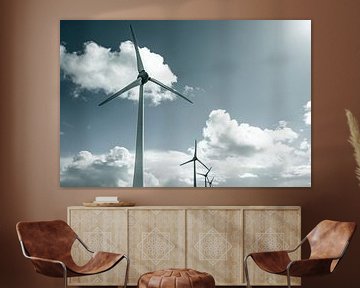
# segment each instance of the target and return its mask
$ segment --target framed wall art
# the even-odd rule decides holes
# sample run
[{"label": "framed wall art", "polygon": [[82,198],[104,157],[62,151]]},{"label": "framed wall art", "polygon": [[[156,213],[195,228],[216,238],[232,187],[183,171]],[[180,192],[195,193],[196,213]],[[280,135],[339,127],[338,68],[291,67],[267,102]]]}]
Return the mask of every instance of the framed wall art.
[{"label": "framed wall art", "polygon": [[303,20],[160,21],[61,20],[60,28],[60,186],[65,187],[306,187],[311,186],[311,20]]}]

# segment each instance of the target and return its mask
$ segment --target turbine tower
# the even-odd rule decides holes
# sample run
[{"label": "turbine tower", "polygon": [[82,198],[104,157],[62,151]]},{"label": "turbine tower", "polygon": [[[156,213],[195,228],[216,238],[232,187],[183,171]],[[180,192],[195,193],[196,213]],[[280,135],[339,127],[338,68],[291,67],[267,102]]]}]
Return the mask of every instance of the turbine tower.
[{"label": "turbine tower", "polygon": [[197,142],[195,139],[195,149],[193,158],[179,165],[181,166],[191,162],[193,162],[194,176],[194,187],[197,187],[196,178],[196,161],[197,161],[203,165],[208,171],[209,169],[202,161],[197,158]]},{"label": "turbine tower", "polygon": [[198,173],[196,174],[204,176],[204,187],[207,187],[207,183],[208,183],[210,182],[208,176],[209,173],[212,168],[211,166],[210,169],[208,169],[206,173],[202,174],[204,173]]},{"label": "turbine tower", "polygon": [[130,28],[136,55],[137,65],[138,74],[137,79],[132,82],[125,87],[109,97],[98,105],[101,106],[133,88],[139,86],[139,97],[138,112],[137,129],[136,140],[135,163],[134,168],[133,187],[144,187],[144,178],[143,174],[144,170],[143,166],[144,138],[144,103],[143,86],[149,81],[150,81],[167,90],[182,98],[191,103],[194,103],[186,97],[181,94],[177,91],[169,87],[158,80],[149,76],[149,75],[144,69],[142,61],[138,47],[135,34],[133,29],[130,24]]}]

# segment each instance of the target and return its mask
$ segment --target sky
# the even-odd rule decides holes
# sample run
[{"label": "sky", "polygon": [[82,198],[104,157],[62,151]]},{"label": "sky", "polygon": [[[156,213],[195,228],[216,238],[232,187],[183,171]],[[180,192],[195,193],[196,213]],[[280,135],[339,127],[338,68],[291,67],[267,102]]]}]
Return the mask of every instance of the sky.
[{"label": "sky", "polygon": [[[138,97],[137,87],[100,107],[99,103],[137,78],[135,51],[131,38],[129,24],[134,28],[145,70],[152,76],[188,97],[193,104],[149,82],[144,85],[145,106],[144,151],[144,178],[146,187],[193,187],[193,164],[179,165],[193,157],[195,138],[198,143],[198,157],[208,167],[212,167],[209,177],[215,187],[311,187],[311,20],[269,20],[201,21],[136,21],[62,20],[60,26],[60,184],[64,187],[132,187],[136,133]],[[197,175],[198,186],[204,186],[204,176]],[[199,173],[206,173],[205,168],[200,163],[197,167]]]}]

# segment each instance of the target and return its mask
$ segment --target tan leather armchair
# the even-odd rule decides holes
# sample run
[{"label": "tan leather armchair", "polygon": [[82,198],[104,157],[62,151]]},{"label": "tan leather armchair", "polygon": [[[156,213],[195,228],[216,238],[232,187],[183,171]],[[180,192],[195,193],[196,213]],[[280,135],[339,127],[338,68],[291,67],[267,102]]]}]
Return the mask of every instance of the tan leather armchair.
[{"label": "tan leather armchair", "polygon": [[[317,225],[301,242],[297,247],[291,250],[281,251],[275,251],[251,253],[244,258],[244,269],[247,287],[251,287],[249,279],[247,260],[251,257],[258,266],[263,270],[270,273],[282,275],[286,275],[287,279],[288,287],[291,288],[291,276],[299,277],[320,275],[332,273],[343,256],[356,229],[356,223],[352,222],[341,222],[328,220],[324,220]],[[295,251],[308,240],[311,249],[311,253],[309,259],[304,259],[292,261],[288,254]]]},{"label": "tan leather armchair", "polygon": [[[52,277],[64,278],[64,286],[67,287],[67,277],[74,277],[91,275],[101,273],[109,270],[118,264],[121,260],[125,259],[127,263],[125,275],[124,288],[126,288],[128,276],[129,260],[125,254],[121,254],[106,252],[94,252],[89,249],[67,223],[61,220],[56,220],[52,221],[28,222],[21,222],[17,223],[16,228],[21,247],[23,254],[26,258],[30,259],[36,271],[41,274]],[[78,266],[74,261],[71,255],[71,250],[72,246],[75,241],[79,241],[92,256],[88,262],[82,266]]]}]

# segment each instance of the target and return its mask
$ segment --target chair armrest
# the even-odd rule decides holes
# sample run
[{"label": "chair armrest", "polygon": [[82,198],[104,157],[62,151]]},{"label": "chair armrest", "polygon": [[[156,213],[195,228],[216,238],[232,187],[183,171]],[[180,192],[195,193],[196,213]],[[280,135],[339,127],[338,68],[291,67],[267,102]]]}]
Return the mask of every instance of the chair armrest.
[{"label": "chair armrest", "polygon": [[246,257],[258,258],[259,257],[276,257],[288,255],[288,251],[286,250],[280,250],[278,251],[273,251],[255,252],[249,253]]},{"label": "chair armrest", "polygon": [[25,257],[33,261],[47,262],[55,264],[59,264],[64,267],[66,267],[64,263],[62,261],[51,259],[43,258],[39,257],[27,256]]},{"label": "chair armrest", "polygon": [[338,261],[339,258],[320,258],[318,259],[310,259],[296,260],[289,263],[287,267],[287,270],[290,276],[297,276],[297,277],[317,275],[326,274],[328,274],[332,272],[332,265],[333,261]]},{"label": "chair armrest", "polygon": [[67,275],[67,270],[66,266],[62,261],[50,259],[42,258],[38,257],[26,256],[26,258],[30,259],[34,266],[36,272],[40,273],[41,274],[53,277],[63,277]]},{"label": "chair armrest", "polygon": [[20,241],[22,252],[25,258],[30,259],[34,266],[36,272],[49,276],[54,277],[66,277],[67,273],[67,269],[65,264],[61,261],[53,259],[49,259],[45,258],[30,256],[27,252],[22,241]]}]

